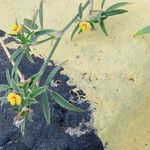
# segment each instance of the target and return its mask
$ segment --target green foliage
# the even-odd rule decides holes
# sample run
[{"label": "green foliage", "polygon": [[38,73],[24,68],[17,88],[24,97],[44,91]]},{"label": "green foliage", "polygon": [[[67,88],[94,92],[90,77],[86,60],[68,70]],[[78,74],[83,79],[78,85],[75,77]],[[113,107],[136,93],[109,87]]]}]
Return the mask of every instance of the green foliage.
[{"label": "green foliage", "polygon": [[26,18],[24,18],[24,25],[30,29],[33,30],[37,30],[38,29],[38,25],[34,22],[32,22],[34,21]]},{"label": "green foliage", "polygon": [[71,35],[71,40],[72,40],[75,34],[78,30],[79,28],[79,24],[77,24],[74,29]]},{"label": "green foliage", "polygon": [[15,65],[13,67],[11,76],[13,76],[18,66],[22,59],[24,55],[24,50],[23,50],[16,59]]},{"label": "green foliage", "polygon": [[45,118],[48,124],[50,124],[50,120],[51,122],[50,118],[51,118],[50,112],[51,114],[50,109],[48,98],[46,91],[43,95],[42,103],[42,107],[44,115]]},{"label": "green foliage", "polygon": [[80,3],[78,10],[79,18],[82,19],[83,14],[83,10],[82,3]]},{"label": "green foliage", "polygon": [[4,104],[7,103],[7,98],[5,97],[0,97],[0,104],[2,108]]},{"label": "green foliage", "polygon": [[121,14],[128,12],[127,10],[121,9],[115,9],[117,10],[112,10],[104,12],[103,11],[103,15],[107,17]]},{"label": "green foliage", "polygon": [[101,0],[101,5],[100,10],[94,10],[92,11],[97,13],[95,17],[93,16],[95,15],[89,16],[90,17],[84,20],[80,20],[83,18],[80,16],[83,16],[83,12],[80,10],[82,10],[81,3],[79,6],[79,19],[80,19],[78,24],[75,26],[72,32],[71,36],[71,40],[72,40],[76,32],[81,33],[82,33],[82,31],[79,24],[80,24],[80,22],[85,21],[90,23],[93,30],[95,30],[95,24],[97,24],[98,23],[100,28],[101,28],[105,35],[108,36],[108,35],[104,21],[105,20],[109,17],[122,14],[128,12],[127,10],[123,9],[117,9],[128,4],[128,2],[119,2],[112,5],[105,10],[103,10],[104,6],[106,2],[106,0]]},{"label": "green foliage", "polygon": [[33,98],[34,96],[34,98],[40,95],[44,92],[46,91],[46,87],[34,87],[32,91],[30,96]]},{"label": "green foliage", "polygon": [[[26,56],[28,60],[32,63],[34,63],[34,62],[30,53],[30,47],[33,45],[35,45],[43,43],[53,39],[54,38],[52,34],[52,33],[56,31],[53,29],[43,29],[43,0],[41,0],[41,2],[39,8],[34,14],[32,19],[24,18],[24,22],[22,31],[21,31],[16,35],[13,36],[23,45],[17,49],[13,54],[10,59],[16,61],[16,66],[15,64],[14,70],[17,68],[23,57],[24,56]],[[45,35],[49,37],[45,39],[43,39],[40,41],[38,41],[39,38],[43,36],[45,37]],[[39,18],[40,26],[36,22],[39,15]],[[39,30],[39,26],[42,27]],[[18,25],[18,22],[15,24]],[[14,73],[14,71],[12,72]]]},{"label": "green foliage", "polygon": [[11,79],[10,74],[8,68],[6,71],[6,77],[8,84],[10,87],[11,88],[13,88]]},{"label": "green foliage", "polygon": [[20,48],[20,47],[16,49],[12,55],[11,54],[10,60],[15,60],[15,58],[19,56],[23,50],[23,48]]},{"label": "green foliage", "polygon": [[104,5],[106,1],[107,0],[102,0],[101,7],[102,10],[104,6]]},{"label": "green foliage", "polygon": [[22,123],[21,121],[21,127],[20,125],[22,135],[24,136],[25,134],[25,124],[26,126],[25,122],[26,122],[24,119]]},{"label": "green foliage", "polygon": [[11,88],[9,86],[4,84],[0,84],[0,92],[9,90]]},{"label": "green foliage", "polygon": [[77,112],[82,112],[83,110],[70,103],[57,93],[53,91],[51,91],[51,94],[54,100],[61,106],[66,109]]},{"label": "green foliage", "polygon": [[37,35],[38,37],[46,34],[49,34],[55,31],[56,30],[50,29],[45,29],[38,31],[34,33],[36,37]]},{"label": "green foliage", "polygon": [[110,11],[114,10],[118,8],[126,5],[130,3],[127,2],[119,2],[115,4],[114,4],[106,9],[106,11]]},{"label": "green foliage", "polygon": [[41,0],[39,11],[39,17],[41,28],[42,30],[43,28],[43,0]]},{"label": "green foliage", "polygon": [[48,85],[52,80],[55,75],[60,69],[62,65],[63,64],[56,66],[50,73],[47,78],[45,84],[47,87]]},{"label": "green foliage", "polygon": [[[48,89],[48,87],[46,87],[50,82],[54,76],[58,71],[61,68],[62,64],[57,66],[51,71],[46,80],[45,83],[46,86],[38,86],[37,84],[37,80],[38,82],[40,78],[43,73],[44,72],[40,72],[32,76],[27,80],[23,83],[19,81],[18,77],[15,71],[14,73],[10,72],[9,71],[7,68],[6,72],[6,76],[8,84],[9,85],[1,84],[0,85],[0,92],[3,91],[7,91],[7,92],[6,96],[11,92],[19,94],[22,99],[21,105],[19,106],[18,107],[18,115],[22,117],[19,124],[21,124],[19,126],[21,130],[21,132],[24,136],[25,128],[25,124],[26,120],[32,120],[30,112],[24,112],[24,109],[30,110],[30,107],[34,104],[39,102],[36,100],[37,96],[38,96],[42,95],[43,97],[41,102],[44,115],[45,118],[48,124],[50,124],[50,107],[48,97],[47,95],[49,91],[52,95],[52,96],[59,105],[69,110],[70,110],[78,112],[84,111],[79,108],[71,104],[57,93]],[[5,97],[1,97],[3,98],[0,98],[1,106],[6,102],[7,102],[7,98]],[[15,77],[13,78],[12,74],[14,74]],[[14,71],[13,69],[11,70]]]},{"label": "green foliage", "polygon": [[36,11],[33,16],[33,20],[32,18],[33,23],[35,23],[37,19],[39,13],[39,9],[37,10]]},{"label": "green foliage", "polygon": [[145,27],[134,34],[134,37],[142,36],[146,34],[150,34],[150,26],[147,26]]},{"label": "green foliage", "polygon": [[28,49],[26,52],[26,56],[29,61],[33,64],[34,64],[34,61]]},{"label": "green foliage", "polygon": [[108,36],[105,26],[104,22],[102,21],[100,21],[99,24],[102,30],[105,34],[107,36]]},{"label": "green foliage", "polygon": [[[1,104],[2,106],[5,102],[9,102],[12,106],[16,105],[17,110],[17,115],[14,119],[16,126],[20,127],[22,133],[24,136],[26,122],[27,120],[32,121],[32,111],[31,106],[38,102],[37,99],[38,96],[44,96],[41,100],[42,110],[43,108],[44,117],[49,125],[51,120],[50,102],[48,99],[48,95],[51,94],[52,98],[61,106],[66,109],[76,112],[82,112],[85,111],[76,106],[72,104],[56,92],[52,90],[50,86],[48,86],[57,72],[61,69],[62,64],[57,66],[51,71],[47,77],[46,81],[41,86],[40,80],[51,59],[51,58],[59,44],[61,40],[61,37],[56,37],[55,35],[61,32],[50,28],[44,30],[43,7],[43,0],[41,0],[39,8],[33,15],[32,19],[24,18],[23,29],[16,20],[15,28],[18,27],[18,31],[15,35],[11,35],[21,44],[11,56],[10,61],[14,61],[13,66],[11,73],[7,68],[6,73],[6,78],[9,85],[0,84],[0,91],[5,91],[6,95],[0,98]],[[78,11],[76,15],[66,26],[62,31],[64,33],[74,22],[78,21],[76,26],[73,31],[71,35],[72,40],[74,36],[77,32],[79,34],[83,32],[86,28],[90,30],[95,28],[95,24],[98,23],[103,32],[108,36],[106,29],[104,21],[109,17],[127,12],[127,10],[122,9],[118,9],[118,8],[127,4],[123,2],[115,4],[106,9],[106,11],[102,10],[106,0],[102,0],[101,8],[98,11],[95,17],[91,16],[83,21],[83,13],[90,1],[87,1],[84,5],[80,4],[78,8]],[[23,76],[19,70],[19,65],[24,55],[31,63],[35,63],[30,52],[31,47],[35,45],[43,43],[48,41],[54,39],[55,37],[56,41],[51,50],[47,58],[44,62],[41,68],[38,73],[32,75],[29,79],[25,80]],[[13,98],[10,100],[6,98],[8,96],[13,95]],[[83,28],[81,28],[80,23],[84,21]],[[37,19],[39,19],[40,24],[37,23]],[[43,40],[38,40],[41,39]],[[15,99],[15,104],[14,102]],[[18,100],[18,105],[17,103]]]}]

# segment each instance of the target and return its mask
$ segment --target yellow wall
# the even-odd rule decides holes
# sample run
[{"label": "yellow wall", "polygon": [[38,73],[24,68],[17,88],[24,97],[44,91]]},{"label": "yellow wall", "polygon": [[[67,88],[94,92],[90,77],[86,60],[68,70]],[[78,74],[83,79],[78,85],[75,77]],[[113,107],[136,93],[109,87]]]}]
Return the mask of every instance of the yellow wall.
[{"label": "yellow wall", "polygon": [[[72,29],[68,30],[56,52],[53,58],[56,62],[68,61],[64,67],[65,69],[64,73],[71,77],[72,84],[76,84],[78,88],[82,88],[87,94],[87,98],[96,109],[94,113],[95,121],[94,125],[98,132],[99,137],[102,139],[103,143],[108,142],[107,149],[110,150],[150,150],[150,87],[149,89],[150,81],[150,36],[146,36],[143,38],[133,38],[132,36],[136,31],[145,26],[150,24],[150,0],[127,0],[131,3],[125,8],[129,10],[129,13],[111,18],[106,21],[109,37],[106,37],[99,29],[94,32],[89,32],[79,35],[72,43],[69,36],[70,36]],[[84,2],[87,0],[45,0],[44,10],[45,8],[45,26],[61,30],[76,12],[80,1]],[[21,21],[23,17],[31,17],[38,6],[39,0],[0,0],[0,28],[8,31],[15,18]],[[45,58],[52,44],[48,43],[35,48],[37,49],[36,54],[41,53]],[[121,0],[107,0],[105,5],[108,5],[119,1]],[[95,8],[99,7],[99,0],[95,0]]]}]

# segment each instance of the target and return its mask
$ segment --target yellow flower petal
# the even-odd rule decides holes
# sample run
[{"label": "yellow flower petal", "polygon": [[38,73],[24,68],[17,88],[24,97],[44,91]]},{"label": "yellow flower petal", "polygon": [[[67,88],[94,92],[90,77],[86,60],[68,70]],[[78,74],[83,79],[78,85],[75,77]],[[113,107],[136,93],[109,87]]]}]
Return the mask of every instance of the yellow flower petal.
[{"label": "yellow flower petal", "polygon": [[83,32],[86,31],[86,26],[82,26],[81,28]]},{"label": "yellow flower petal", "polygon": [[10,103],[13,107],[16,103],[16,102],[15,98],[12,98],[10,101]]},{"label": "yellow flower petal", "polygon": [[21,96],[17,95],[16,96],[16,105],[20,105],[21,103]]},{"label": "yellow flower petal", "polygon": [[80,28],[87,23],[85,21],[81,21],[80,24]]},{"label": "yellow flower petal", "polygon": [[17,32],[20,32],[22,30],[23,26],[22,25],[18,25],[17,30],[16,28]]},{"label": "yellow flower petal", "polygon": [[81,21],[83,22],[80,22],[80,28],[82,29],[83,26],[85,26],[85,21]]},{"label": "yellow flower petal", "polygon": [[92,27],[90,23],[85,21],[81,21],[83,22],[80,22],[80,27],[82,30],[83,31],[88,30],[92,30]]},{"label": "yellow flower petal", "polygon": [[92,27],[90,23],[87,23],[87,28],[88,30],[92,30]]},{"label": "yellow flower petal", "polygon": [[15,24],[13,24],[12,27],[13,30],[16,30],[18,26]]},{"label": "yellow flower petal", "polygon": [[16,93],[12,92],[8,94],[7,98],[10,103],[11,99],[15,98],[16,97]]},{"label": "yellow flower petal", "polygon": [[8,33],[11,35],[17,35],[17,32],[16,31],[12,31]]},{"label": "yellow flower petal", "polygon": [[12,35],[16,35],[23,29],[23,25],[19,25],[13,24],[12,27],[12,31],[8,34]]}]

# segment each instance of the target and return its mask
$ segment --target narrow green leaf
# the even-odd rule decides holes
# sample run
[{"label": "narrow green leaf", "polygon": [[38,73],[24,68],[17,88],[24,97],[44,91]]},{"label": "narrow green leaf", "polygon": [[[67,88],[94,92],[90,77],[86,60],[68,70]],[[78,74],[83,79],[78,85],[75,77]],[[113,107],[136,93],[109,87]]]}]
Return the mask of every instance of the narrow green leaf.
[{"label": "narrow green leaf", "polygon": [[116,9],[125,5],[130,4],[127,2],[119,2],[115,4],[114,4],[106,9],[106,11],[110,11]]},{"label": "narrow green leaf", "polygon": [[62,65],[63,64],[61,64],[57,66],[51,71],[46,80],[45,85],[48,86],[48,85],[52,80],[55,75],[60,69]]},{"label": "narrow green leaf", "polygon": [[12,55],[11,54],[10,60],[14,60],[22,51],[24,49],[20,48],[17,48],[19,49],[16,49]]},{"label": "narrow green leaf", "polygon": [[53,39],[55,38],[52,36],[50,37],[49,37],[43,40],[39,41],[37,41],[37,44],[41,44]]},{"label": "narrow green leaf", "polygon": [[33,30],[37,30],[38,29],[38,25],[31,20],[26,18],[24,18],[24,25],[28,27],[29,29]]},{"label": "narrow green leaf", "polygon": [[96,20],[101,20],[102,14],[104,12],[101,11],[97,13]]},{"label": "narrow green leaf", "polygon": [[29,61],[33,64],[35,63],[30,53],[31,52],[26,51],[26,56]]},{"label": "narrow green leaf", "polygon": [[45,93],[46,87],[36,87],[32,90],[31,97],[36,97],[43,93],[44,91]]},{"label": "narrow green leaf", "polygon": [[5,91],[10,89],[10,87],[9,86],[4,84],[0,84],[0,92]]},{"label": "narrow green leaf", "polygon": [[89,21],[90,25],[91,25],[93,30],[95,30],[95,26],[94,22]]},{"label": "narrow green leaf", "polygon": [[83,32],[81,28],[78,33],[79,34]]},{"label": "narrow green leaf", "polygon": [[31,80],[33,81],[37,79],[41,74],[41,72],[39,72],[30,77]]},{"label": "narrow green leaf", "polygon": [[20,89],[17,85],[13,78],[11,80],[13,90],[20,92]]},{"label": "narrow green leaf", "polygon": [[16,83],[19,83],[19,77],[16,71],[15,73],[15,77],[14,78]]},{"label": "narrow green leaf", "polygon": [[1,107],[3,107],[4,103],[8,102],[7,101],[7,98],[5,97],[0,97]]},{"label": "narrow green leaf", "polygon": [[103,12],[103,15],[108,16],[112,16],[121,14],[129,12],[127,10],[121,9],[115,9],[117,10],[107,11]]},{"label": "narrow green leaf", "polygon": [[96,19],[93,19],[92,22],[96,24],[96,23],[100,22]]},{"label": "narrow green leaf", "polygon": [[102,0],[101,7],[102,10],[104,6],[106,0]]},{"label": "narrow green leaf", "polygon": [[20,126],[22,136],[23,135],[24,137],[25,133],[25,124],[26,120],[24,119]]},{"label": "narrow green leaf", "polygon": [[52,90],[51,94],[54,100],[61,106],[66,109],[77,112],[80,112],[85,111],[77,107],[70,103],[57,93],[53,91]]},{"label": "narrow green leaf", "polygon": [[34,33],[36,36],[39,36],[51,33],[55,31],[56,30],[50,29],[44,29],[39,31],[38,31]]},{"label": "narrow green leaf", "polygon": [[9,71],[7,68],[6,73],[6,78],[8,83],[10,87],[12,87],[12,83]]},{"label": "narrow green leaf", "polygon": [[146,26],[148,27],[145,27],[134,34],[134,37],[141,36],[142,36],[146,34],[150,34],[150,26]]},{"label": "narrow green leaf", "polygon": [[30,30],[24,25],[23,29],[23,33],[25,33],[29,34],[30,32]]},{"label": "narrow green leaf", "polygon": [[15,23],[18,27],[18,20],[16,18]]},{"label": "narrow green leaf", "polygon": [[41,72],[39,72],[30,77],[31,81],[30,79],[30,86],[35,85],[35,84],[43,73]]},{"label": "narrow green leaf", "polygon": [[40,103],[34,98],[30,98],[29,105],[36,104]]},{"label": "narrow green leaf", "polygon": [[11,76],[13,77],[14,74],[18,66],[22,59],[24,55],[24,51],[23,50],[16,60],[15,64],[12,69]]},{"label": "narrow green leaf", "polygon": [[45,118],[48,124],[50,124],[50,107],[48,99],[47,93],[44,93],[43,99],[42,102],[42,108],[44,115]]},{"label": "narrow green leaf", "polygon": [[74,29],[71,35],[71,40],[72,40],[75,34],[79,28],[79,24],[77,24]]},{"label": "narrow green leaf", "polygon": [[41,0],[40,4],[39,13],[39,17],[41,29],[43,29],[43,0]]},{"label": "narrow green leaf", "polygon": [[107,19],[108,17],[109,16],[105,17],[107,16],[102,16],[101,19],[103,21]]},{"label": "narrow green leaf", "polygon": [[36,34],[32,34],[30,39],[31,41],[31,43],[36,42],[36,40],[40,37],[35,35]]},{"label": "narrow green leaf", "polygon": [[36,11],[33,16],[33,20],[32,18],[33,23],[35,23],[37,19],[38,13],[39,15],[39,9],[37,10]]},{"label": "narrow green leaf", "polygon": [[105,25],[103,21],[102,21],[100,22],[99,23],[99,24],[102,30],[105,34],[107,36],[108,36]]},{"label": "narrow green leaf", "polygon": [[80,3],[78,10],[79,18],[82,19],[83,14],[83,10],[82,3]]},{"label": "narrow green leaf", "polygon": [[[34,33],[35,32],[31,32],[27,34],[26,39],[28,39],[29,37],[33,37],[32,36]],[[30,40],[29,39],[29,41],[30,41]]]}]

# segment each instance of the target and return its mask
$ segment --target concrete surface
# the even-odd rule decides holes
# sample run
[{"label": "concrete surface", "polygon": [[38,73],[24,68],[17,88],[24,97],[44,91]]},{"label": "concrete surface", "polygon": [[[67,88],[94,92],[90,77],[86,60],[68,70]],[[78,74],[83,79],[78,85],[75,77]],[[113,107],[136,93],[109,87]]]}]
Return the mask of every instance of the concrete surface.
[{"label": "concrete surface", "polygon": [[[61,62],[65,60],[69,60],[64,67],[65,67],[65,73],[72,78],[72,82],[69,84],[76,84],[86,92],[88,98],[96,109],[94,113],[95,119],[95,127],[104,144],[105,143],[108,150],[149,150],[150,148],[150,101],[149,102],[150,96],[150,72],[149,68],[150,62],[150,36],[148,35],[142,38],[133,38],[132,35],[141,28],[150,24],[150,0],[127,0],[131,4],[124,8],[129,9],[129,13],[114,17],[111,18],[106,21],[109,37],[106,37],[99,29],[95,32],[87,32],[75,38],[73,42],[70,41],[70,36],[72,29],[68,30],[53,58],[57,62]],[[44,0],[45,18],[45,27],[51,27],[57,29],[62,29],[75,13],[80,2],[84,2],[87,0]],[[31,17],[38,5],[39,0],[0,0],[1,3],[0,8],[0,15],[1,19],[0,26],[4,31],[9,31],[12,24],[17,17],[20,22],[25,17]],[[48,43],[35,48],[37,49],[34,53],[43,55],[45,58],[52,44]],[[121,1],[119,0],[109,0],[106,5]],[[99,8],[99,0],[95,0],[95,8]]]}]

